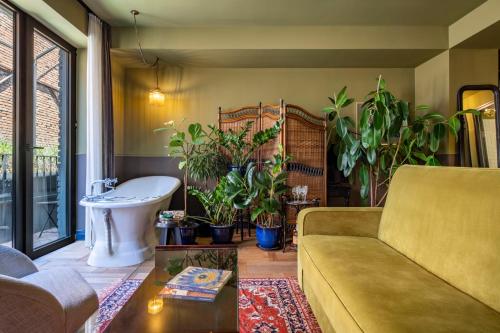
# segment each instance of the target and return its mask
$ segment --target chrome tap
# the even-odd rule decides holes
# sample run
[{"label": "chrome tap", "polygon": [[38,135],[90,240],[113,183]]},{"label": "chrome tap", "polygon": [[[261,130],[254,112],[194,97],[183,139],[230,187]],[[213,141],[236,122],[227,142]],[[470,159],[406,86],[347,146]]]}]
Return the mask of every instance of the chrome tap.
[{"label": "chrome tap", "polygon": [[[105,178],[107,179],[100,180],[96,180],[91,183],[91,191],[90,195],[88,195],[84,196],[84,198],[90,201],[94,201],[102,198],[104,194],[114,191],[116,183],[118,182],[117,178]],[[110,190],[99,194],[94,194],[94,186],[98,184],[103,184],[106,189]]]}]

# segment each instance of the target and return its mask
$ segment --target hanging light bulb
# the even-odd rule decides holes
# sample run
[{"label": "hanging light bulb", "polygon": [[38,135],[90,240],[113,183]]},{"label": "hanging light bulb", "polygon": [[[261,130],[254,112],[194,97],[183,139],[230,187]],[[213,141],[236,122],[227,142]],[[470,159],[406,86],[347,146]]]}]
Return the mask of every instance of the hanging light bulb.
[{"label": "hanging light bulb", "polygon": [[151,105],[160,106],[164,105],[165,99],[165,95],[161,90],[159,87],[158,80],[158,75],[159,65],[158,61],[159,59],[157,58],[155,69],[156,79],[156,88],[152,89],[149,93],[149,102]]},{"label": "hanging light bulb", "polygon": [[151,90],[149,94],[149,102],[151,105],[160,106],[164,105],[165,100],[165,96],[163,92],[160,90],[156,88],[152,90]]},{"label": "hanging light bulb", "polygon": [[140,54],[144,64],[155,68],[156,82],[156,88],[150,90],[149,95],[149,103],[152,105],[160,106],[164,105],[165,99],[165,95],[159,87],[158,79],[159,63],[159,58],[158,56],[153,64],[148,63],[145,58],[139,38],[137,26],[136,16],[140,13],[136,10],[131,10],[130,14],[131,13],[133,17],[134,23],[134,27]]}]

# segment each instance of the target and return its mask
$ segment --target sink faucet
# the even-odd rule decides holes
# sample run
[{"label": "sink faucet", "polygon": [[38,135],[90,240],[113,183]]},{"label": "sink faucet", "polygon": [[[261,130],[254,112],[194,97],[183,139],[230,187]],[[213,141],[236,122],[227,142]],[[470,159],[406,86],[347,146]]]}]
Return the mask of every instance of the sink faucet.
[{"label": "sink faucet", "polygon": [[[105,178],[107,179],[99,180],[94,180],[91,184],[91,191],[90,195],[86,195],[84,198],[90,201],[94,201],[100,199],[105,194],[115,189],[115,186],[118,181],[117,178]],[[103,184],[105,188],[111,190],[98,194],[94,194],[94,186],[98,184]]]}]

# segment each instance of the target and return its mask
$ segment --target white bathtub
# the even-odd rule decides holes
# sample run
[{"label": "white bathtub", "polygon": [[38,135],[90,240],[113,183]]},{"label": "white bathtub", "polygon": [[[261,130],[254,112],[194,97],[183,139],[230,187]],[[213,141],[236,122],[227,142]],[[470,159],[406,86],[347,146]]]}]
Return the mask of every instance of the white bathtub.
[{"label": "white bathtub", "polygon": [[91,266],[102,267],[120,267],[138,264],[151,257],[156,243],[154,228],[154,220],[159,209],[168,209],[173,194],[180,186],[180,179],[166,176],[152,176],[133,179],[117,186],[115,190],[105,194],[102,199],[91,201],[84,199],[80,200],[80,205],[90,208],[94,243],[87,263]]}]

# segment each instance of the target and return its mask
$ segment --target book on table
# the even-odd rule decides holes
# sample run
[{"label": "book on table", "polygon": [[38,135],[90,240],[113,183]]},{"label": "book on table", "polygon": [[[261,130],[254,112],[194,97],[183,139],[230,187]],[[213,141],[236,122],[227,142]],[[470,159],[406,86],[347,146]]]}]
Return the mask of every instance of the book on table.
[{"label": "book on table", "polygon": [[196,300],[213,301],[215,297],[229,280],[233,272],[229,271],[189,266],[170,280],[159,294],[165,297]]},{"label": "book on table", "polygon": [[165,287],[160,291],[159,296],[165,298],[169,298],[189,300],[212,302],[214,301],[217,295],[213,294],[204,293],[193,291],[177,289],[173,289],[168,287]]}]

